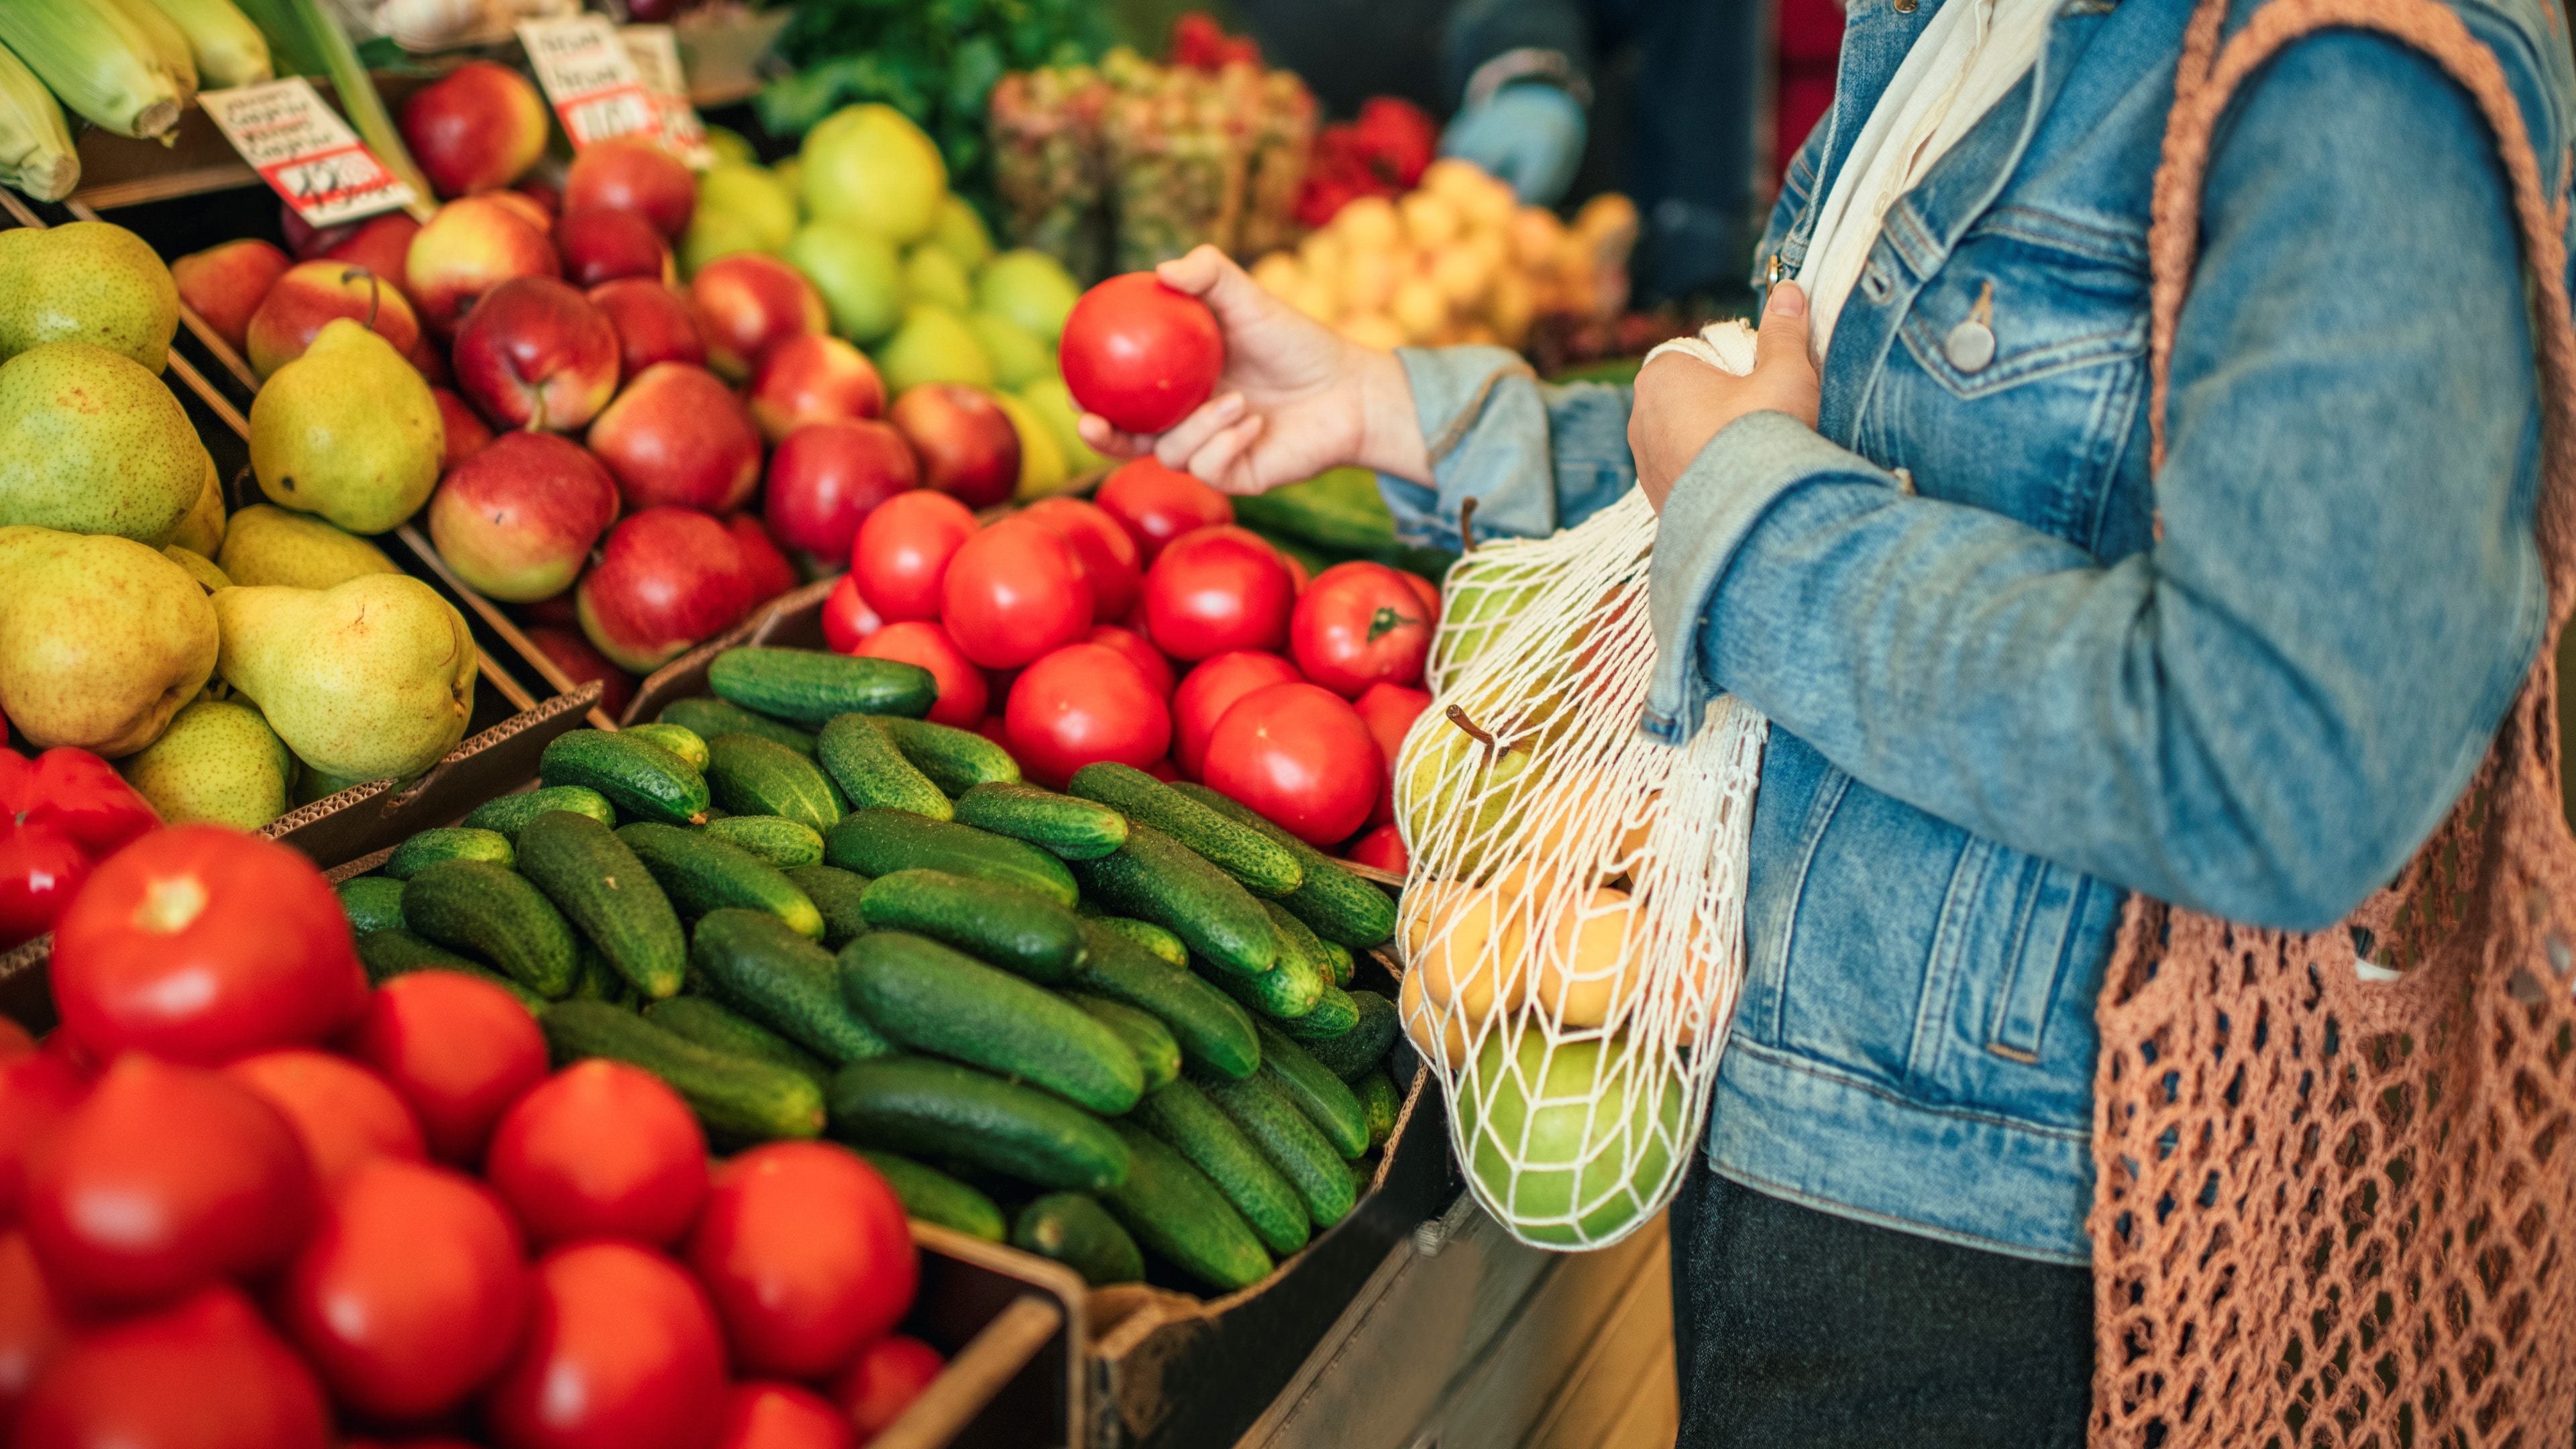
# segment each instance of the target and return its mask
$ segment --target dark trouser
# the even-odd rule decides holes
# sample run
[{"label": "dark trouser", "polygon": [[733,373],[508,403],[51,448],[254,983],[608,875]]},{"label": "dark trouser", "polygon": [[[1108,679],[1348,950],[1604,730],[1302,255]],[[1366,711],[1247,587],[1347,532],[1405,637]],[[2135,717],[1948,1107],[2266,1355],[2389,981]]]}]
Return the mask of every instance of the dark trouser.
[{"label": "dark trouser", "polygon": [[1710,1172],[1703,1154],[1684,1184],[1670,1214],[1675,1329],[1682,1416],[1677,1449],[1808,1449],[2010,1445],[2015,1449],[2082,1449],[2089,1410],[2093,1307],[2090,1271],[1988,1253],[1846,1219],[1759,1193]]}]

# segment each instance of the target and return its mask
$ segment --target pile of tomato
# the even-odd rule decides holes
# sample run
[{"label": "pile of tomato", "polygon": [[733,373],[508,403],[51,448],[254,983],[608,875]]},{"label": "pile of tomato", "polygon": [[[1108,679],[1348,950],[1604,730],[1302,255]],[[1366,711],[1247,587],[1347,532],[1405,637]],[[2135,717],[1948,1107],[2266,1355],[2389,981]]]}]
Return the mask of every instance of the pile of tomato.
[{"label": "pile of tomato", "polygon": [[934,1349],[893,1331],[910,1310],[920,1271],[899,1199],[857,1155],[823,1142],[772,1143],[712,1165],[698,1123],[680,1098],[650,1073],[599,1059],[552,1071],[537,1023],[507,992],[462,974],[424,971],[369,988],[336,897],[317,871],[287,847],[207,825],[146,833],[99,864],[56,924],[52,982],[62,1025],[40,1045],[0,1018],[0,1441],[29,1449],[320,1449],[331,1445],[551,1449],[852,1449],[892,1421],[941,1369]]},{"label": "pile of tomato", "polygon": [[1048,498],[983,527],[957,500],[926,490],[895,495],[860,523],[847,573],[827,598],[822,619],[828,646],[843,653],[905,660],[932,671],[941,692],[931,720],[981,732],[1008,748],[1031,780],[1058,787],[1081,765],[1106,760],[1210,785],[1320,848],[1399,872],[1405,855],[1392,823],[1391,767],[1405,732],[1431,698],[1420,686],[1441,600],[1430,580],[1371,561],[1343,562],[1314,574],[1259,535],[1235,525],[1229,499],[1197,479],[1146,458],[1121,465],[1089,500]]},{"label": "pile of tomato", "polygon": [[103,758],[73,747],[48,750],[32,759],[0,747],[0,950],[11,949],[49,930],[98,862],[161,823],[156,811]]}]

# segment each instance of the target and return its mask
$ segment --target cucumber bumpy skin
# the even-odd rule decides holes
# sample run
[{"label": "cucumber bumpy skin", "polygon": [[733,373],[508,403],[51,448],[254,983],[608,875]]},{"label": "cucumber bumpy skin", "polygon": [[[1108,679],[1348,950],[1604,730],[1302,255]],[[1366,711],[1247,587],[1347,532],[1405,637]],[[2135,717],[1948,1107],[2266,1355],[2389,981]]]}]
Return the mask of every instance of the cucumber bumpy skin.
[{"label": "cucumber bumpy skin", "polygon": [[581,963],[578,942],[572,926],[538,888],[517,873],[487,861],[451,859],[428,866],[404,885],[403,910],[412,931],[439,944],[471,951],[549,1000],[561,999],[575,987]]},{"label": "cucumber bumpy skin", "polygon": [[942,791],[953,797],[981,784],[1017,783],[1022,777],[1018,763],[1002,746],[975,732],[933,722],[893,716],[877,716],[875,722],[901,753]]},{"label": "cucumber bumpy skin", "polygon": [[686,974],[688,942],[675,908],[650,871],[615,833],[589,816],[563,811],[538,816],[521,831],[521,871],[578,927],[617,975],[648,999],[658,1000],[678,993]]},{"label": "cucumber bumpy skin", "polygon": [[607,798],[620,813],[643,820],[675,825],[704,823],[711,801],[705,776],[682,759],[648,740],[597,730],[572,730],[548,743],[540,757],[539,776],[545,785],[580,785]]},{"label": "cucumber bumpy skin", "polygon": [[902,810],[940,821],[952,820],[955,811],[947,795],[899,749],[874,717],[859,714],[845,714],[824,725],[817,739],[816,760],[835,782],[853,808],[882,808]]},{"label": "cucumber bumpy skin", "polygon": [[819,832],[832,828],[846,812],[839,791],[817,762],[769,739],[751,735],[727,734],[708,741],[710,761],[706,776],[713,803],[733,815],[776,815],[804,823]]},{"label": "cucumber bumpy skin", "polygon": [[616,812],[606,797],[581,785],[546,786],[494,798],[469,813],[461,823],[464,827],[491,830],[514,839],[538,815],[551,810],[564,810],[587,815],[612,828],[618,824]]},{"label": "cucumber bumpy skin", "polygon": [[1131,822],[1128,838],[1118,851],[1098,859],[1069,863],[1084,893],[1118,914],[1148,920],[1175,933],[1197,954],[1238,975],[1269,972],[1277,962],[1280,944],[1262,905],[1241,884],[1173,839],[1147,826]]},{"label": "cucumber bumpy skin", "polygon": [[662,710],[658,722],[677,724],[706,739],[729,733],[749,734],[774,741],[809,757],[815,752],[815,736],[810,732],[716,698],[698,697],[674,701]]},{"label": "cucumber bumpy skin", "polygon": [[936,679],[928,669],[895,660],[845,656],[824,651],[755,647],[727,649],[711,662],[708,675],[710,689],[721,699],[771,717],[818,726],[845,712],[921,717],[937,700]]},{"label": "cucumber bumpy skin", "polygon": [[1134,1153],[1108,1123],[1051,1095],[963,1065],[927,1057],[898,1056],[850,1064],[837,1072],[826,1095],[832,1136],[855,1145],[961,1160],[1041,1187],[1099,1192],[1119,1186],[1133,1169]]},{"label": "cucumber bumpy skin", "polygon": [[1113,853],[1127,840],[1127,818],[1106,805],[1050,791],[1025,783],[977,783],[955,798],[956,820],[983,830],[1027,842],[1066,860],[1095,859]]},{"label": "cucumber bumpy skin", "polygon": [[1303,883],[1303,870],[1296,856],[1272,840],[1133,767],[1113,762],[1097,762],[1078,769],[1067,784],[1069,793],[1111,806],[1133,821],[1164,832],[1238,880],[1256,895],[1276,899],[1290,895]]}]

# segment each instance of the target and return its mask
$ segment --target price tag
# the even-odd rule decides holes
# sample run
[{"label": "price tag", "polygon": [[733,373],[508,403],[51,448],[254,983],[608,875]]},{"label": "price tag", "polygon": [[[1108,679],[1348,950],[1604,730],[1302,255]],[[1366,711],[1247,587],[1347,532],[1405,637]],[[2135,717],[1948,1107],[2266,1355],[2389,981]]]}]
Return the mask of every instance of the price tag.
[{"label": "price tag", "polygon": [[675,30],[666,25],[628,24],[617,31],[638,76],[659,112],[662,145],[696,171],[713,166],[716,156],[708,146],[704,127],[688,96],[684,71],[678,54]]},{"label": "price tag", "polygon": [[595,14],[584,14],[561,20],[524,22],[515,27],[541,85],[577,150],[613,137],[636,134],[659,135],[662,117],[608,19]]},{"label": "price tag", "polygon": [[200,92],[199,101],[236,150],[305,222],[319,229],[411,204],[420,199],[412,188],[394,176],[304,78],[292,77],[249,86]]}]

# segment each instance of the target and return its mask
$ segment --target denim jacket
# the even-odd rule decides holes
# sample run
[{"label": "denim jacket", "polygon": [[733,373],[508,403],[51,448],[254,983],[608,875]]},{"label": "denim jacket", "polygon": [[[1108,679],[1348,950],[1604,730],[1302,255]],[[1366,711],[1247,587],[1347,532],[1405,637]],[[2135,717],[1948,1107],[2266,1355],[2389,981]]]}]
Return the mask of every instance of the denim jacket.
[{"label": "denim jacket", "polygon": [[[2508,197],[2490,134],[2467,95],[2411,50],[2357,31],[2308,37],[2247,84],[2218,132],[2206,189],[2201,256],[2173,350],[2169,460],[2149,473],[2149,197],[2190,0],[2067,0],[2035,70],[1892,208],[1823,360],[1820,426],[1754,413],[1722,430],[1679,479],[1663,512],[1650,589],[1660,648],[1644,729],[1680,741],[1715,694],[1731,691],[1773,720],[1751,840],[1748,973],[1714,1098],[1707,1149],[1717,1171],[1768,1194],[1981,1249],[2086,1263],[2096,996],[2126,891],[2269,926],[2322,928],[2392,876],[2456,800],[2543,639],[2545,590],[2532,530],[2540,412]],[[1462,348],[1404,352],[1436,486],[1381,480],[1409,536],[1455,547],[1458,502],[1478,496],[1477,530],[1537,535],[1583,519],[1633,484],[1624,389],[1539,384],[1506,352]],[[1941,1],[1852,0],[1835,106],[1796,157],[1759,254],[1795,276],[1818,205],[1876,99]],[[2565,195],[2571,82],[2566,33],[2546,0],[2457,0],[2458,13],[2503,62],[2553,195]],[[1986,299],[1993,346],[1960,331]]]}]

